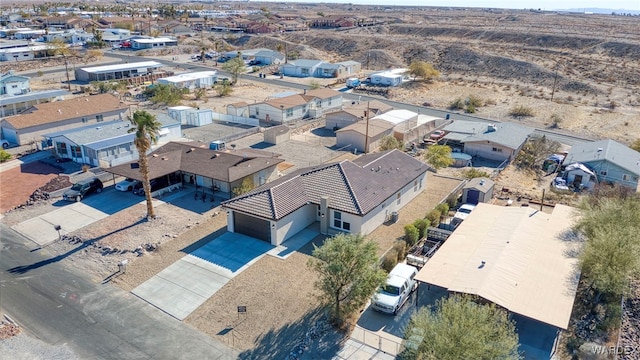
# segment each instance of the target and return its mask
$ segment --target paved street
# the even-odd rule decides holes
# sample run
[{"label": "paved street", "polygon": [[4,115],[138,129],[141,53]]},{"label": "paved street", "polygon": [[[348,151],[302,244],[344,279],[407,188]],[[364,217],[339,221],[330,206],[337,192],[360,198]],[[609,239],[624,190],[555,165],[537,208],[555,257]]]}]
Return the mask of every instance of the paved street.
[{"label": "paved street", "polygon": [[81,359],[236,359],[237,352],[169,316],[140,299],[109,284],[102,285],[98,279],[91,279],[77,272],[70,263],[61,262],[65,256],[50,253],[46,250],[30,251],[33,246],[31,242],[0,223],[1,236],[0,243],[2,254],[0,258],[0,303],[3,312],[7,313],[23,327],[27,333],[50,344],[67,344]]}]

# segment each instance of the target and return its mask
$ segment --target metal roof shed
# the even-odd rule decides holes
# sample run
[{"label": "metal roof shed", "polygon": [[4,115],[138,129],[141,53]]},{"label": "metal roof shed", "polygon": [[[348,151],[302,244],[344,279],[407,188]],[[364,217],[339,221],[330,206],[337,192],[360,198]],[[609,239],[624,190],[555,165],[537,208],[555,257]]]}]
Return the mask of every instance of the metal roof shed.
[{"label": "metal roof shed", "polygon": [[578,259],[574,256],[576,243],[571,240],[571,230],[575,219],[574,208],[558,204],[550,215],[528,207],[508,207],[485,204],[479,204],[453,233],[415,277],[419,281],[442,287],[451,292],[477,295],[512,312],[565,330],[568,326],[580,274],[578,266]]}]

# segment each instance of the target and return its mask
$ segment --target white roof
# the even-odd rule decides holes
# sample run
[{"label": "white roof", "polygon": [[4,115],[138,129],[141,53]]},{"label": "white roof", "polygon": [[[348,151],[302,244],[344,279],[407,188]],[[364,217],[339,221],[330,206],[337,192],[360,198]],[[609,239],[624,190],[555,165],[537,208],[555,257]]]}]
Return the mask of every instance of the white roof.
[{"label": "white roof", "polygon": [[179,74],[174,76],[166,77],[159,79],[164,81],[176,83],[201,79],[208,78],[216,76],[217,71],[204,71],[200,72],[196,72]]},{"label": "white roof", "polygon": [[176,42],[177,40],[166,37],[159,37],[157,38],[146,38],[132,39],[131,41],[137,42],[140,43],[149,43],[168,42]]},{"label": "white roof", "polygon": [[94,73],[114,71],[124,70],[129,69],[133,69],[162,67],[164,64],[154,61],[147,61],[145,62],[129,63],[110,65],[101,66],[85,68],[82,68],[83,71],[90,73]]},{"label": "white roof", "polygon": [[189,106],[185,106],[181,105],[180,106],[168,107],[168,110],[175,110],[177,111],[182,110],[193,109],[193,108]]},{"label": "white roof", "polygon": [[406,121],[416,118],[418,114],[414,112],[408,110],[402,109],[398,109],[396,110],[392,110],[377,116],[371,119],[378,119],[386,121],[395,125],[399,124]]},{"label": "white roof", "polygon": [[557,204],[552,214],[543,213],[531,207],[507,207],[480,203],[418,273],[417,280],[443,287],[452,292],[472,294],[479,296],[513,312],[562,329],[568,326],[579,276],[577,257],[571,257],[573,243],[565,238],[571,229],[574,219],[573,208]]},{"label": "white roof", "polygon": [[21,47],[2,49],[0,49],[0,52],[5,53],[19,53],[31,51],[40,51],[44,50],[53,49],[54,47],[50,45],[46,44],[42,44],[44,45],[32,45]]}]

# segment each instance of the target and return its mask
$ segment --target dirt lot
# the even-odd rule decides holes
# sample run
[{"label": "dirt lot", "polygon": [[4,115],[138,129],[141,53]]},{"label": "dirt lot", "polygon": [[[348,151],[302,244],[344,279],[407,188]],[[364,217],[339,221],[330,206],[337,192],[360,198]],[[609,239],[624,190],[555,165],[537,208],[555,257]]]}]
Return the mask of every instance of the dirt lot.
[{"label": "dirt lot", "polygon": [[59,170],[49,165],[39,162],[35,162],[20,166],[15,168],[0,172],[0,186],[3,190],[0,193],[0,212],[3,213],[27,201],[32,193],[38,188],[44,185],[50,180],[58,175]]}]

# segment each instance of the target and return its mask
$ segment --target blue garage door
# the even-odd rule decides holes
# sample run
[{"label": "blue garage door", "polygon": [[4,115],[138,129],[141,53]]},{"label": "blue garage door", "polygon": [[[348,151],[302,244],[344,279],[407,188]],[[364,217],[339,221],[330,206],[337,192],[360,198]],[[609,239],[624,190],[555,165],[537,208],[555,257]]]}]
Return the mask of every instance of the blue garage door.
[{"label": "blue garage door", "polygon": [[465,202],[472,204],[478,204],[479,200],[479,196],[480,192],[477,190],[468,190],[467,193],[467,201]]}]

